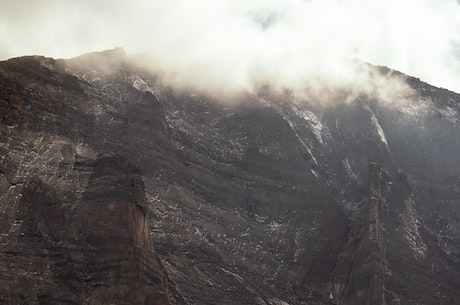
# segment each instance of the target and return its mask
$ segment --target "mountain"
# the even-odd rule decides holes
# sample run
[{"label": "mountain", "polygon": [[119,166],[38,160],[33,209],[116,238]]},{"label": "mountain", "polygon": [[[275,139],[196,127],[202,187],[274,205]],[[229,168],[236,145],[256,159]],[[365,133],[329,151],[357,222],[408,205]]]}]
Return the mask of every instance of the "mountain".
[{"label": "mountain", "polygon": [[382,67],[374,67],[377,71],[402,78],[417,94],[385,104],[375,97],[363,96],[326,106],[319,101],[301,101],[288,90],[281,92],[262,86],[259,91],[218,99],[191,89],[179,90],[161,81],[161,77],[137,65],[120,48],[65,60],[34,56],[11,59],[0,64],[0,304],[170,304],[357,305],[460,304],[460,95]]}]

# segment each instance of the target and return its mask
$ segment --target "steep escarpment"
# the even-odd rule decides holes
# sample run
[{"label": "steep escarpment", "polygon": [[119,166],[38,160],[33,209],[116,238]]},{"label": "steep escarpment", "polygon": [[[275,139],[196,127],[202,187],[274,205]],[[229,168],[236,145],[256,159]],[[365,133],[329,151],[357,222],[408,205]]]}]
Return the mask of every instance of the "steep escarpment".
[{"label": "steep escarpment", "polygon": [[[348,243],[343,252],[335,272],[335,285],[336,292],[344,304],[401,304],[400,295],[404,294],[400,292],[407,283],[401,282],[395,286],[393,282],[401,277],[394,276],[393,272],[397,273],[408,267],[403,264],[411,264],[421,269],[427,248],[419,231],[420,223],[414,205],[411,189],[404,175],[393,175],[384,170],[373,161],[369,161],[368,165],[369,177],[365,198],[358,207],[358,216],[354,220],[350,231]],[[395,261],[401,258],[405,261]],[[403,299],[403,303],[409,301]]]},{"label": "steep escarpment", "polygon": [[[8,304],[25,303],[40,303],[107,304],[111,303],[124,304],[170,304],[174,297],[169,290],[167,277],[157,259],[149,233],[146,212],[144,188],[140,171],[120,156],[103,156],[98,157],[94,162],[87,162],[85,170],[91,173],[82,192],[76,196],[72,193],[54,188],[36,176],[27,179],[11,188],[20,188],[17,202],[5,200],[3,207],[4,215],[2,219],[4,226],[2,237],[2,303]],[[10,223],[10,228],[4,225]]]},{"label": "steep escarpment", "polygon": [[[8,304],[182,304],[182,300],[171,283],[155,252],[150,234],[147,212],[147,203],[141,170],[123,156],[105,148],[111,149],[104,143],[103,132],[97,118],[86,111],[89,97],[82,90],[76,78],[61,72],[51,72],[48,68],[59,69],[54,61],[41,58],[29,58],[20,63],[12,63],[7,71],[2,70],[1,89],[9,94],[2,95],[2,116],[1,133],[2,151],[1,164],[2,182],[1,205],[1,268],[0,303]],[[131,118],[126,124],[128,136],[131,129],[146,126],[148,122],[130,123]],[[160,134],[166,130],[156,126],[150,127]],[[90,145],[99,141],[98,148]],[[139,101],[141,105],[146,100],[147,96]]]},{"label": "steep escarpment", "polygon": [[145,304],[329,304],[454,304],[460,297],[458,190],[460,173],[457,164],[460,147],[458,118],[460,98],[457,94],[430,86],[415,79],[405,79],[417,92],[413,96],[390,103],[363,96],[324,107],[321,101],[302,100],[288,91],[281,93],[264,88],[259,91],[224,98],[227,104],[192,89],[178,91],[161,81],[161,77],[141,68],[120,50],[89,54],[70,60],[28,57],[9,60],[0,64],[0,182],[1,276],[0,297],[4,303]]}]

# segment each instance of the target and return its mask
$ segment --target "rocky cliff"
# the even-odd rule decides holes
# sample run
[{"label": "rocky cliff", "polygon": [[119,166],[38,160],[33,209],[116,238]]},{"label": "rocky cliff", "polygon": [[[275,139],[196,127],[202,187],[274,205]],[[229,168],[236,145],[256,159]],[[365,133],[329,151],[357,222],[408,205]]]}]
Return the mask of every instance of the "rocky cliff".
[{"label": "rocky cliff", "polygon": [[89,54],[70,60],[57,60],[41,57],[16,58],[0,63],[0,235],[0,303],[9,304],[331,304],[456,304],[460,298],[460,168],[459,95],[398,74],[415,90],[412,97],[389,104],[366,96],[324,107],[319,101],[299,100],[289,92],[277,93],[267,88],[233,97],[234,101],[227,103],[192,90],[178,91],[135,63],[120,50]]}]

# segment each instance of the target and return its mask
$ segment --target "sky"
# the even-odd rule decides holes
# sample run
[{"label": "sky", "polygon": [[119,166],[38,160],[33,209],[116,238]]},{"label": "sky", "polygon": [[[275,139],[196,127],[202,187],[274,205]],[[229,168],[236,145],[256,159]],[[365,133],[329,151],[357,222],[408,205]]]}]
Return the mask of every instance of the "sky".
[{"label": "sky", "polygon": [[35,54],[58,58],[69,58],[89,52],[122,47],[130,54],[143,53],[148,55],[147,65],[170,74],[171,80],[198,86],[202,85],[226,88],[247,87],[251,83],[273,79],[282,84],[302,85],[313,80],[315,84],[360,84],[360,78],[347,63],[357,60],[393,68],[438,86],[460,92],[460,0],[205,0],[71,0],[15,0],[2,3],[0,13],[0,59]]}]

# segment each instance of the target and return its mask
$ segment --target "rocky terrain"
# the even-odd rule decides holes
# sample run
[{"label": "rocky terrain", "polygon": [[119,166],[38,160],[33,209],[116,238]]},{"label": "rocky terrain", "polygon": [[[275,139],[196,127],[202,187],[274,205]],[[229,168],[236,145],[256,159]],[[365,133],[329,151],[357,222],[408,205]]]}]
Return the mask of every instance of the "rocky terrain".
[{"label": "rocky terrain", "polygon": [[413,88],[414,95],[390,103],[368,96],[355,97],[352,101],[325,104],[312,100],[301,100],[290,92],[275,92],[267,87],[221,100],[191,89],[179,91],[161,81],[159,77],[137,65],[122,50],[116,49],[65,60],[34,56],[11,59],[0,64],[0,304],[158,304],[363,305],[460,304],[460,95],[384,68],[374,68],[387,77],[399,77]]}]

